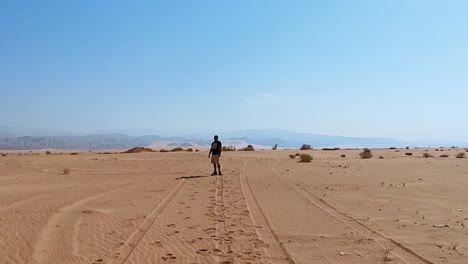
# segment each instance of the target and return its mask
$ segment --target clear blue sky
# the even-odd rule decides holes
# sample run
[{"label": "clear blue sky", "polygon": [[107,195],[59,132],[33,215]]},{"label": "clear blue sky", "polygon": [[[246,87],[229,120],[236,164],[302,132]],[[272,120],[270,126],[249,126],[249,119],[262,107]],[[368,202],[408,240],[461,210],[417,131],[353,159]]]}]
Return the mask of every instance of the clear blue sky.
[{"label": "clear blue sky", "polygon": [[311,133],[367,137],[391,137],[409,140],[427,139],[468,140],[468,1],[429,1],[425,0],[377,1],[161,1],[120,1],[114,0],[84,1],[24,1],[0,0],[0,125],[47,128],[83,132],[117,129],[142,128],[170,130],[204,129],[225,130],[249,128],[280,128]]}]

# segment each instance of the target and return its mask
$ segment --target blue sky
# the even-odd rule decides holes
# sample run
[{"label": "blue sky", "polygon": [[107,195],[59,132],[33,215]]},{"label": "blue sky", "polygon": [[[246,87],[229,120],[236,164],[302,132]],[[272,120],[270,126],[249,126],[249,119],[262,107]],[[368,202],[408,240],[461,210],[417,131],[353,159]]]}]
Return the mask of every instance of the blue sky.
[{"label": "blue sky", "polygon": [[118,129],[146,129],[183,131],[206,130],[218,131],[249,128],[280,128],[310,133],[366,137],[391,137],[408,140],[468,140],[468,28],[468,1],[259,1],[118,1],[114,0],[86,1],[0,1],[0,125],[56,129],[82,133]]}]

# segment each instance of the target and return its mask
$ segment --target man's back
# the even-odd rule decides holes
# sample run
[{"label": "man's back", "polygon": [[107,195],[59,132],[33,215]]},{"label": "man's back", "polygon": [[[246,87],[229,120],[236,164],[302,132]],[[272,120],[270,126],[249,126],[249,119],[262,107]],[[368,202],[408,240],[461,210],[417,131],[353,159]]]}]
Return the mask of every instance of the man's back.
[{"label": "man's back", "polygon": [[222,143],[218,140],[215,140],[211,145],[211,151],[213,155],[219,155],[221,152],[222,147]]}]

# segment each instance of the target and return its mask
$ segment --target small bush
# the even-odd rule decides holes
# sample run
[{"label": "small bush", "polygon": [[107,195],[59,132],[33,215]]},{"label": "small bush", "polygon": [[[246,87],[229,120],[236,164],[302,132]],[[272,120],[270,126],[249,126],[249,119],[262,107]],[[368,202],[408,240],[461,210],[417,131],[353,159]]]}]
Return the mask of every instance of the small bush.
[{"label": "small bush", "polygon": [[1,156],[5,156],[4,157],[8,155],[7,153],[1,153]]},{"label": "small bush", "polygon": [[298,157],[300,156],[300,153],[296,153],[295,156]]},{"label": "small bush", "polygon": [[174,148],[170,151],[173,152],[177,152],[184,151],[183,148],[179,147],[175,147],[177,148]]},{"label": "small bush", "polygon": [[379,156],[379,159],[384,159],[384,157],[383,156]]},{"label": "small bush", "polygon": [[248,145],[247,147],[241,149],[241,151],[255,151],[254,147],[252,145]]},{"label": "small bush", "polygon": [[313,158],[311,155],[307,154],[301,154],[300,157],[300,162],[310,162],[314,159]]},{"label": "small bush", "polygon": [[78,155],[80,153],[76,152],[72,152],[74,153],[70,153],[70,155]]},{"label": "small bush", "polygon": [[233,146],[223,146],[222,149],[222,151],[234,151],[237,149]]},{"label": "small bush", "polygon": [[199,152],[198,148],[197,150],[196,148],[195,152]]},{"label": "small bush", "polygon": [[344,154],[342,154],[341,157],[344,158],[347,156]]},{"label": "small bush", "polygon": [[439,151],[439,149],[435,149],[435,151]]},{"label": "small bush", "polygon": [[449,155],[445,154],[441,155],[440,156],[440,157],[445,158],[449,157]]},{"label": "small bush", "polygon": [[290,154],[289,156],[291,159],[295,159],[296,156],[294,154]]},{"label": "small bush", "polygon": [[425,158],[429,158],[433,157],[431,154],[427,153],[423,153],[423,157]]},{"label": "small bush", "polygon": [[373,157],[371,152],[370,149],[365,148],[359,155],[361,158],[362,159],[368,159]]},{"label": "small bush", "polygon": [[312,149],[311,145],[307,144],[303,144],[300,149],[301,150],[311,150]]},{"label": "small bush", "polygon": [[466,158],[466,156],[464,152],[460,152],[460,153],[456,155],[456,158]]},{"label": "small bush", "polygon": [[193,152],[193,149],[192,148],[188,148],[187,151],[188,152]]},{"label": "small bush", "polygon": [[397,148],[395,147],[390,147],[389,149],[393,150]]},{"label": "small bush", "polygon": [[45,151],[46,155],[51,155],[52,154],[51,151],[46,151],[46,153]]},{"label": "small bush", "polygon": [[158,151],[162,153],[170,152],[170,151],[165,149],[161,149],[161,150]]},{"label": "small bush", "polygon": [[66,175],[70,173],[71,169],[69,168],[64,168],[63,170],[63,174]]},{"label": "small bush", "polygon": [[406,153],[405,154],[405,155],[410,156],[414,155],[413,154],[413,153],[408,152]]}]

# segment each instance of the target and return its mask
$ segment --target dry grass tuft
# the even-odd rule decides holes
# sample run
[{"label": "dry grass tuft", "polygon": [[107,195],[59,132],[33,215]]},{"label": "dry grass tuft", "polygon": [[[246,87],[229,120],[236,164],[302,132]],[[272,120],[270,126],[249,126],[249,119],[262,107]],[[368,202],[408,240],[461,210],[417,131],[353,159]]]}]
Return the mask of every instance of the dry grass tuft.
[{"label": "dry grass tuft", "polygon": [[384,159],[384,157],[383,156],[379,156],[379,159]]},{"label": "dry grass tuft", "polygon": [[196,148],[195,152],[199,152],[198,148],[197,150]]},{"label": "dry grass tuft", "polygon": [[71,168],[64,168],[63,171],[64,176],[65,175],[70,174],[71,170]]},{"label": "dry grass tuft", "polygon": [[5,156],[4,157],[8,155],[7,153],[1,153],[1,156]]},{"label": "dry grass tuft", "polygon": [[300,161],[298,162],[310,162],[314,159],[313,158],[311,155],[307,154],[301,154],[300,157]]},{"label": "dry grass tuft", "polygon": [[311,145],[307,144],[303,144],[300,149],[301,150],[311,150],[312,149]]},{"label": "dry grass tuft", "polygon": [[433,156],[431,154],[427,153],[423,153],[423,157],[426,158],[432,158]]},{"label": "dry grass tuft", "polygon": [[393,150],[397,149],[395,148],[397,147],[391,147],[388,149]]},{"label": "dry grass tuft", "polygon": [[405,155],[410,156],[412,156],[414,154],[410,152],[406,152]]},{"label": "dry grass tuft", "polygon": [[300,153],[296,153],[295,156],[298,157],[300,156]]},{"label": "dry grass tuft", "polygon": [[76,152],[72,152],[72,153],[69,154],[71,155],[78,155],[80,153]]},{"label": "dry grass tuft", "polygon": [[460,152],[460,153],[456,155],[456,158],[466,158],[466,154],[464,152]]},{"label": "dry grass tuft", "polygon": [[445,154],[439,156],[442,158],[446,158],[450,156],[446,154]]},{"label": "dry grass tuft", "polygon": [[369,159],[373,157],[372,153],[371,153],[370,149],[366,148],[358,155],[362,158],[360,159]]},{"label": "dry grass tuft", "polygon": [[191,148],[189,148],[185,151],[189,152],[193,152],[193,149]]},{"label": "dry grass tuft", "polygon": [[45,151],[46,155],[51,155],[52,154],[51,151],[46,151],[46,153]]},{"label": "dry grass tuft", "polygon": [[165,149],[161,149],[161,150],[158,151],[162,153],[170,152],[170,151]]},{"label": "dry grass tuft", "polygon": [[290,154],[289,157],[289,158],[294,159],[295,159],[296,156],[294,154]]},{"label": "dry grass tuft", "polygon": [[347,155],[343,154],[339,157],[345,158],[346,156]]}]

